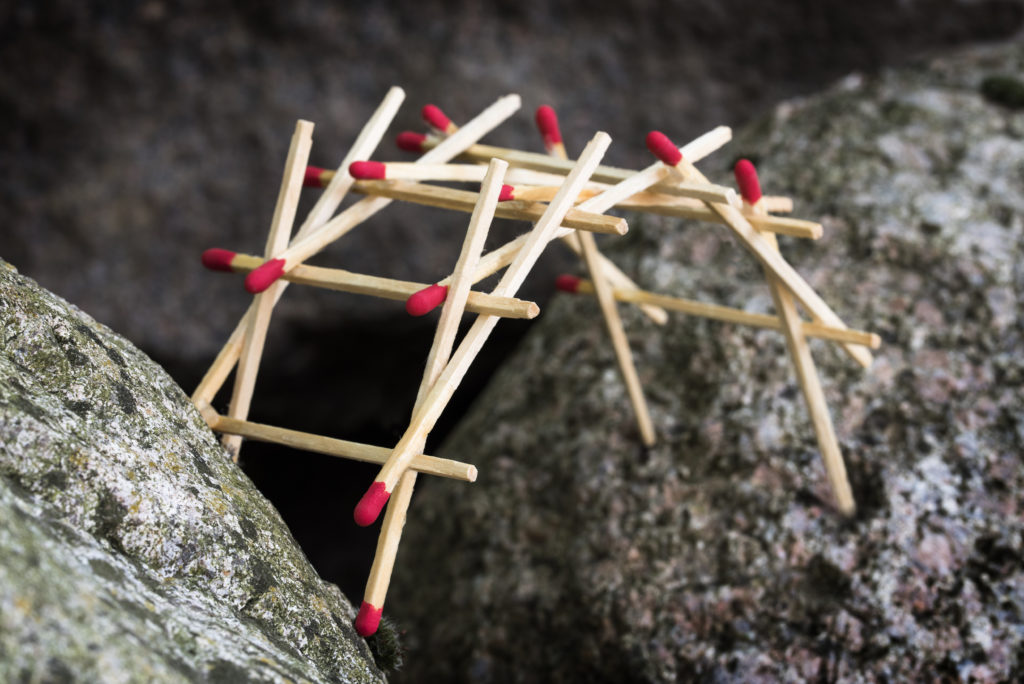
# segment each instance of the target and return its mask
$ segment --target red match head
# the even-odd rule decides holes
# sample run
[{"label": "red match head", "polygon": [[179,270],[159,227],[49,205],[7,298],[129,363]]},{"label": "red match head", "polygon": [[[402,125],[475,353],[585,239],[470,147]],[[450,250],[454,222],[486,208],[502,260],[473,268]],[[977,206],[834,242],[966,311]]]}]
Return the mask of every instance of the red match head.
[{"label": "red match head", "polygon": [[386,178],[386,167],[384,163],[373,161],[358,161],[350,163],[349,172],[354,178],[361,180],[380,180]]},{"label": "red match head", "polygon": [[322,175],[326,170],[320,167],[312,166],[307,166],[305,172],[303,182],[303,186],[308,187],[325,187],[326,185],[322,177]]},{"label": "red match head", "polygon": [[647,135],[646,144],[649,150],[660,160],[668,166],[676,166],[682,159],[682,154],[670,139],[664,134],[659,131],[652,131]]},{"label": "red match head", "polygon": [[280,258],[269,260],[249,273],[245,279],[245,289],[252,294],[257,294],[262,292],[269,288],[284,273],[285,260]]},{"label": "red match head", "polygon": [[357,525],[364,527],[371,525],[375,522],[384,506],[387,502],[391,494],[386,490],[386,486],[384,482],[374,481],[357,505],[354,512],[354,519]]},{"label": "red match head", "polygon": [[232,272],[231,264],[237,253],[229,250],[218,248],[212,248],[204,251],[201,258],[203,266],[210,270],[217,271]]},{"label": "red match head", "polygon": [[406,312],[413,316],[422,316],[430,312],[442,303],[445,299],[448,291],[448,287],[437,284],[433,284],[411,295],[406,301]]},{"label": "red match head", "polygon": [[571,293],[577,293],[578,291],[581,280],[579,277],[567,274],[562,274],[557,277],[555,281],[555,285],[558,290]]},{"label": "red match head", "polygon": [[512,185],[503,184],[501,189],[499,195],[498,201],[510,201],[515,199],[514,194],[514,189]]},{"label": "red match head", "polygon": [[406,131],[399,134],[396,138],[396,144],[400,149],[411,152],[423,152],[427,135],[410,131]]},{"label": "red match head", "polygon": [[433,128],[442,132],[446,132],[452,123],[449,117],[445,115],[441,109],[432,104],[426,104],[421,111],[421,115],[424,121]]},{"label": "red match head", "polygon": [[544,140],[545,146],[548,147],[562,142],[557,116],[553,108],[547,105],[541,105],[536,111],[535,116],[536,124]]},{"label": "red match head", "polygon": [[759,201],[762,195],[757,172],[752,162],[746,159],[741,159],[735,164],[734,173],[741,195],[746,202],[753,204]]},{"label": "red match head", "polygon": [[354,624],[357,631],[362,637],[367,637],[375,633],[378,629],[382,614],[382,608],[376,608],[365,601],[363,601]]}]

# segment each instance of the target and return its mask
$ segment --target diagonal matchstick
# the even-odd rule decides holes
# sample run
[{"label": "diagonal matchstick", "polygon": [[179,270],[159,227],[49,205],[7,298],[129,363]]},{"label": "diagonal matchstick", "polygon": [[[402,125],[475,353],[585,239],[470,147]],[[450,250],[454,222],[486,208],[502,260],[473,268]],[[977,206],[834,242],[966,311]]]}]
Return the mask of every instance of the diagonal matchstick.
[{"label": "diagonal matchstick", "polygon": [[[802,322],[797,311],[792,293],[766,268],[765,273],[798,380],[805,398],[825,468],[839,511],[846,516],[852,516],[856,508],[847,474],[818,374],[802,326]],[[745,202],[757,213],[766,213],[761,204],[761,191],[756,169],[749,160],[741,159],[735,166],[735,176]],[[775,236],[770,233],[760,233],[771,248],[778,252],[778,245]]]},{"label": "diagonal matchstick", "polygon": [[[246,289],[253,293],[262,291],[284,274],[309,258],[390,203],[390,201],[382,198],[369,198],[350,207],[306,238],[295,242],[261,267],[248,275],[246,279]],[[465,126],[417,160],[423,164],[447,161],[488,133],[514,113],[520,106],[519,95],[509,95],[501,98],[482,112]]]},{"label": "diagonal matchstick", "polygon": [[[460,255],[457,261],[449,296],[443,307],[418,391],[413,412],[413,417],[422,409],[427,394],[437,382],[449,360],[471,285],[471,277],[481,253],[496,209],[507,163],[499,160],[491,160],[482,184],[476,209],[472,215]],[[395,496],[390,500],[379,537],[374,559],[355,626],[358,632],[365,637],[375,632],[379,624],[408,508],[417,477],[416,472],[408,470],[401,476],[395,489]],[[412,446],[415,453],[423,450],[427,435],[426,431]]]},{"label": "diagonal matchstick", "polygon": [[[654,445],[656,438],[654,427],[626,335],[614,300],[611,283],[606,279],[604,267],[593,235],[578,232],[574,235],[567,236],[562,240],[582,257],[593,281],[600,307],[622,378],[626,386],[628,395],[634,411],[643,444],[649,447]],[[536,122],[542,134],[546,148],[551,156],[563,159],[567,158],[555,111],[549,106],[541,106],[536,113]]]},{"label": "diagonal matchstick", "polygon": [[[845,324],[804,279],[767,242],[761,233],[755,230],[739,210],[727,204],[711,202],[707,206],[720,216],[733,233],[754,255],[773,276],[783,283],[813,316],[821,322],[834,327],[846,328]],[[677,171],[684,180],[704,181],[704,176],[663,133],[652,131],[647,137],[647,146],[663,163]],[[850,357],[866,368],[871,365],[872,355],[866,347],[842,342],[842,347]]]},{"label": "diagonal matchstick", "polygon": [[[375,521],[407,466],[415,445],[430,431],[499,319],[493,316],[479,315],[439,378],[424,399],[423,404],[392,454],[356,507],[354,517],[358,525],[366,526]],[[572,172],[567,177],[562,189],[529,234],[525,243],[503,275],[492,294],[513,297],[547,244],[554,236],[573,201],[594,170],[610,143],[610,136],[600,131],[588,144]]]},{"label": "diagonal matchstick", "polygon": [[[299,119],[291,141],[278,196],[264,253],[269,258],[287,245],[297,210],[303,177],[311,148],[314,124]],[[265,293],[255,296],[253,315],[249,316],[228,411],[229,418],[244,420],[248,415],[271,315],[280,287],[278,286]],[[237,435],[225,435],[221,440],[231,454],[234,461],[238,461],[242,438]]]},{"label": "diagonal matchstick", "polygon": [[[255,309],[255,303],[249,309],[238,324],[193,393],[192,400],[196,405],[211,403],[234,367],[240,355],[246,327]],[[392,87],[361,130],[348,154],[342,162],[342,170],[347,169],[351,161],[370,156],[376,148],[397,112],[405,96],[402,88]],[[295,241],[305,237],[324,225],[343,200],[351,184],[347,173],[339,173],[330,182],[297,232]],[[281,288],[277,293],[278,300],[286,288]]]}]

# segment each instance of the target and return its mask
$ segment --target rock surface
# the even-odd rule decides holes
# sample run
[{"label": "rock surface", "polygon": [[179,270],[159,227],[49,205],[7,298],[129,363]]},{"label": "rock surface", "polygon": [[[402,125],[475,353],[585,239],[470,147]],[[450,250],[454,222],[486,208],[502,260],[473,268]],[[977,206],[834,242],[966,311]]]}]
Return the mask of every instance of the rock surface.
[{"label": "rock surface", "polygon": [[0,261],[0,524],[0,681],[374,682],[383,680],[365,644],[352,629],[353,608],[334,586],[319,579],[277,513],[230,460],[183,393],[161,368],[122,338]]},{"label": "rock surface", "polygon": [[[884,341],[871,370],[863,371],[832,345],[815,340],[813,350],[860,509],[854,521],[836,515],[811,428],[780,334],[678,316],[661,329],[620,305],[661,442],[644,451],[594,301],[566,296],[557,299],[442,450],[443,456],[477,463],[481,477],[474,486],[429,489],[413,505],[388,611],[410,631],[409,681],[1019,681],[1024,675],[1024,322],[1024,111],[1009,98],[993,102],[986,78],[1024,74],[1024,44],[969,50],[868,79],[850,76],[822,95],[786,103],[743,134],[705,170],[713,180],[732,182],[728,170],[737,155],[756,159],[766,193],[795,196],[798,216],[823,219],[826,236],[816,243],[783,239],[782,250],[849,326],[877,331]],[[650,289],[770,313],[772,304],[759,267],[721,227],[633,217],[630,233],[608,252]]]}]

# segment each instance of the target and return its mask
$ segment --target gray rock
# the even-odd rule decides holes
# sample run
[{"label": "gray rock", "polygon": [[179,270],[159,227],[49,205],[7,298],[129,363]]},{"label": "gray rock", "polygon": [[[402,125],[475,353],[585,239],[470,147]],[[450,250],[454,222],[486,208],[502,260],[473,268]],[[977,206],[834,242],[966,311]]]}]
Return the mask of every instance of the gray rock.
[{"label": "gray rock", "polygon": [[329,681],[364,682],[383,681],[365,644],[352,629],[353,608],[334,586],[319,580],[277,513],[229,459],[190,402],[164,371],[128,342],[0,261],[0,327],[4,338],[0,355],[0,681]]},{"label": "gray rock", "polygon": [[[983,97],[980,86],[991,74],[1024,74],[1024,45],[1019,43],[964,52],[870,78],[850,76],[822,95],[787,102],[738,137],[706,170],[713,180],[730,181],[731,160],[742,155],[757,159],[765,192],[795,196],[798,216],[823,218],[826,237],[815,243],[783,239],[784,254],[851,327],[878,331],[885,340],[872,369],[863,371],[831,345],[814,340],[813,349],[859,505],[857,519],[846,522],[833,511],[824,471],[781,335],[679,316],[658,329],[629,307],[621,307],[661,442],[644,451],[593,300],[558,297],[441,452],[481,468],[476,485],[430,487],[414,502],[389,610],[410,630],[410,681],[925,681],[939,679],[987,682],[1019,680],[1024,676],[1024,468],[1024,339],[1024,110]],[[632,216],[630,233],[607,250],[649,289],[770,313],[772,304],[759,267],[721,227]]]}]

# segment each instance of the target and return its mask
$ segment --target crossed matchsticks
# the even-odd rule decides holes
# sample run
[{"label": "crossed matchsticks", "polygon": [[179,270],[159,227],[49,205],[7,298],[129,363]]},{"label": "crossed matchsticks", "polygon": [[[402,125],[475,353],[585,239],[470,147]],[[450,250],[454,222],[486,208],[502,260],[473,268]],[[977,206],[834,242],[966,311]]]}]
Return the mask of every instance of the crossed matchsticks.
[{"label": "crossed matchsticks", "polygon": [[[656,323],[664,324],[669,310],[783,331],[808,407],[838,509],[849,516],[855,508],[842,459],[806,338],[815,336],[836,341],[862,366],[869,366],[878,335],[850,330],[778,253],[775,233],[815,239],[821,235],[820,224],[768,214],[792,209],[788,198],[762,197],[753,165],[743,160],[735,169],[742,201],[731,188],[712,184],[692,165],[730,140],[729,128],[719,127],[679,149],[661,133],[651,132],[646,142],[659,161],[639,172],[598,165],[611,141],[607,134],[597,133],[576,161],[568,160],[553,109],[539,107],[536,117],[547,155],[482,145],[477,142],[520,108],[519,96],[504,96],[461,128],[433,105],[424,106],[423,115],[434,134],[402,133],[397,140],[401,148],[424,153],[415,163],[368,162],[404,98],[403,90],[393,87],[365,126],[335,173],[307,166],[314,124],[300,120],[293,135],[263,258],[213,248],[202,255],[207,268],[244,273],[253,302],[191,398],[237,461],[243,437],[381,464],[381,470],[354,510],[357,524],[371,525],[388,505],[356,627],[364,637],[377,630],[417,473],[423,472],[473,482],[478,474],[474,465],[423,455],[425,440],[500,317],[535,318],[538,306],[514,296],[548,243],[558,238],[582,258],[591,280],[565,276],[558,279],[559,289],[596,294],[644,444],[653,446],[656,436],[616,302],[634,302]],[[409,427],[392,450],[249,422],[247,418],[271,313],[290,282],[406,301],[408,312],[420,316],[443,304]],[[598,251],[592,233],[625,234],[626,222],[604,214],[614,207],[724,223],[762,263],[778,315],[768,316],[643,291]],[[465,239],[453,273],[434,284],[414,283],[307,265],[303,262],[396,199],[472,213]],[[483,245],[494,216],[533,221],[533,230],[484,255]],[[294,238],[290,237],[302,185],[326,186]],[[229,411],[222,416],[210,404],[237,363]],[[472,290],[473,284],[505,268],[503,275],[490,294]],[[478,316],[456,348],[458,323],[466,310]],[[479,193],[421,182],[446,181],[480,183]],[[349,190],[367,197],[333,216]],[[797,300],[814,320],[805,323],[796,310]],[[450,164],[456,156],[471,164]]]}]

